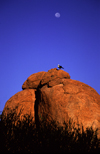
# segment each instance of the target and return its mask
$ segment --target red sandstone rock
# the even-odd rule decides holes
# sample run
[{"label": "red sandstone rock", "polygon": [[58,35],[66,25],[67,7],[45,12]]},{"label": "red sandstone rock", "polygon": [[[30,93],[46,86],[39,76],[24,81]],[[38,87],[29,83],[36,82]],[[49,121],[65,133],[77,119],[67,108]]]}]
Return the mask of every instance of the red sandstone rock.
[{"label": "red sandstone rock", "polygon": [[28,78],[24,83],[22,86],[23,91],[25,89],[36,89],[39,85],[41,80],[46,72],[39,72],[34,74],[33,74],[30,76]]},{"label": "red sandstone rock", "polygon": [[[63,126],[64,120],[67,124],[70,118],[71,119],[72,119],[74,124],[75,121],[75,126],[77,129],[77,124],[83,125],[85,131],[88,126],[90,129],[91,125],[95,131],[96,128],[98,128],[100,132],[100,95],[91,87],[81,82],[75,80],[67,79],[62,79],[62,84],[60,84],[50,87],[44,86],[46,87],[42,87],[40,91],[41,97],[38,107],[38,113],[40,121],[44,119],[49,122],[50,122],[53,120],[55,121],[58,126]],[[100,137],[100,134],[97,135]]]},{"label": "red sandstone rock", "polygon": [[70,75],[66,72],[62,70],[58,70],[55,68],[53,69],[52,69],[47,72],[41,72],[33,74],[30,76],[28,78],[24,83],[22,86],[22,89],[35,89],[39,86],[42,86],[49,83],[49,85],[50,87],[52,83],[54,85],[59,84],[60,80],[58,79],[66,78],[70,79]]},{"label": "red sandstone rock", "polygon": [[23,116],[27,114],[31,116],[37,125],[39,119],[40,123],[44,119],[48,122],[52,122],[50,121],[54,120],[58,126],[63,126],[64,120],[66,123],[70,120],[68,119],[73,119],[73,124],[75,121],[75,127],[77,127],[77,124],[83,125],[84,129],[84,130],[88,127],[92,126],[94,130],[98,127],[99,131],[98,137],[100,138],[100,95],[91,87],[81,82],[74,80],[70,79],[70,75],[66,72],[62,70],[58,70],[56,68],[52,69],[47,72],[41,72],[33,74],[25,81],[22,87],[22,89],[26,89],[16,94],[7,101],[3,111],[3,118],[7,118],[10,113],[16,113],[17,115],[19,120],[21,120]]},{"label": "red sandstone rock", "polygon": [[[48,82],[52,81],[53,82],[53,85],[56,85],[56,82],[57,82],[57,85],[59,83],[60,80],[58,80],[64,78],[70,79],[70,75],[66,72],[62,70],[57,70],[56,68],[52,69],[45,73],[41,81],[41,85],[48,84]],[[55,80],[56,80],[56,81]],[[58,82],[57,82],[58,81]]]},{"label": "red sandstone rock", "polygon": [[21,91],[17,93],[13,96],[7,101],[3,111],[2,117],[3,121],[4,119],[5,121],[10,114],[16,114],[13,117],[12,123],[16,123],[14,124],[16,125],[18,121],[22,121],[24,118],[24,116],[30,115],[32,119],[33,123],[35,120],[35,113],[34,109],[35,101],[35,90],[31,89],[27,89],[23,91]]}]

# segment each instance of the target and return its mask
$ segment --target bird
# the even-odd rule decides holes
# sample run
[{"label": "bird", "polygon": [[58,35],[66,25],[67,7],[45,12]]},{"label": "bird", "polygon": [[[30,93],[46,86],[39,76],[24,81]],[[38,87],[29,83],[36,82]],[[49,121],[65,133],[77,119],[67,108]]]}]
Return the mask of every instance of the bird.
[{"label": "bird", "polygon": [[58,64],[58,68],[61,69],[61,68],[64,69],[62,66]]}]

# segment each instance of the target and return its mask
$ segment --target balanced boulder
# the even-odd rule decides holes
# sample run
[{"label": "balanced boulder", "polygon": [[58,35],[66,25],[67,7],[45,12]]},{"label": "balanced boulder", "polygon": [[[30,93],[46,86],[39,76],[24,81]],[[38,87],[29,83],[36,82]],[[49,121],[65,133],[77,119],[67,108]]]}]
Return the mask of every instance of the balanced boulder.
[{"label": "balanced boulder", "polygon": [[39,72],[34,74],[33,74],[30,76],[28,78],[23,84],[22,87],[23,91],[25,89],[34,89],[38,88],[39,85],[41,80],[42,80],[43,77],[46,72]]}]

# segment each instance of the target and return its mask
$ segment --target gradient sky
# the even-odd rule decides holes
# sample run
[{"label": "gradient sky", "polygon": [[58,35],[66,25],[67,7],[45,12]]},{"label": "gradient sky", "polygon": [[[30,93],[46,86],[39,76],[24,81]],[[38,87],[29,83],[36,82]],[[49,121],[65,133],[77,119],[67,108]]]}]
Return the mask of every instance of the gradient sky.
[{"label": "gradient sky", "polygon": [[[42,71],[48,71],[49,69],[57,67],[58,64],[60,64],[65,68],[64,70],[69,73],[72,79],[80,81],[92,87],[100,94],[100,0],[0,0],[0,111],[2,111],[7,100],[16,93],[22,90],[22,84],[31,74]],[[55,17],[55,13],[60,12],[60,18]]]}]

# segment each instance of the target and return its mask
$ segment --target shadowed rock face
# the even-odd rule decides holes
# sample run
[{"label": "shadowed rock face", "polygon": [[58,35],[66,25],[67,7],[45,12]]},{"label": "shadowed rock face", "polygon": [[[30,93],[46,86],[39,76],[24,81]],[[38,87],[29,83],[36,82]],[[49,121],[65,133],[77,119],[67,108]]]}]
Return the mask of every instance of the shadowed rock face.
[{"label": "shadowed rock face", "polygon": [[[75,122],[75,127],[77,127],[77,124],[83,125],[84,129],[88,127],[92,127],[94,130],[98,128],[100,133],[100,130],[100,95],[91,87],[81,82],[74,80],[70,79],[70,75],[66,72],[62,70],[58,70],[56,68],[52,69],[47,72],[41,72],[33,74],[26,80],[22,86],[23,91],[20,92],[16,94],[7,101],[3,111],[3,117],[7,117],[11,111],[14,111],[18,116],[20,111],[20,116],[17,117],[21,120],[22,115],[31,114],[32,117],[34,122],[39,126],[40,125],[42,120],[44,119],[45,121],[50,122],[53,120],[57,123],[58,126],[63,126],[64,122],[68,123],[69,119],[72,119],[73,123]],[[99,132],[98,137],[100,137],[100,134]]]}]

